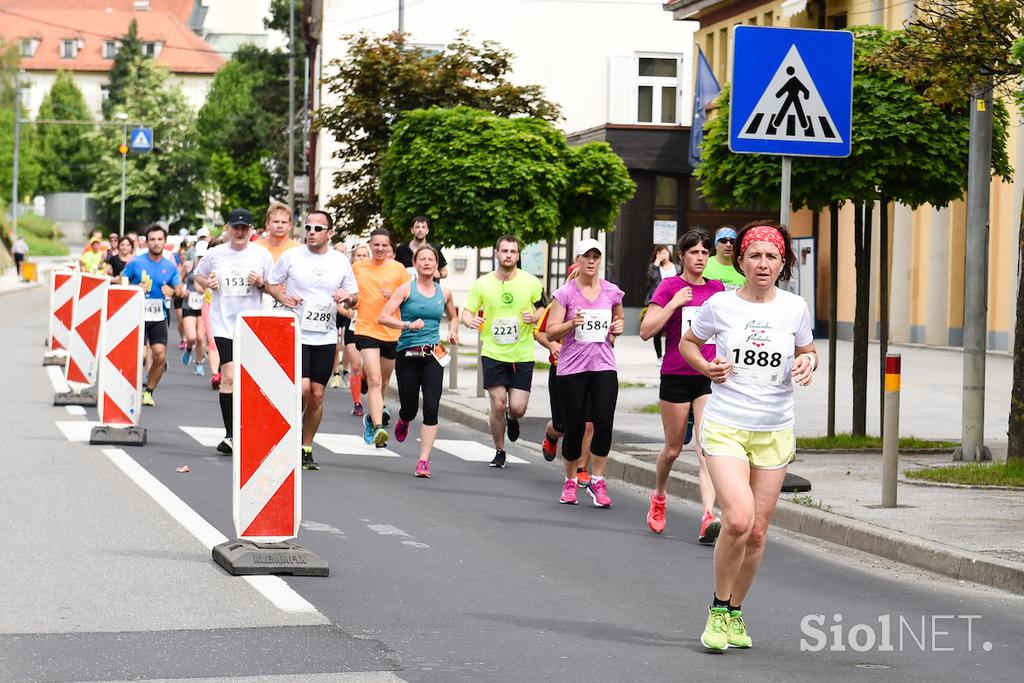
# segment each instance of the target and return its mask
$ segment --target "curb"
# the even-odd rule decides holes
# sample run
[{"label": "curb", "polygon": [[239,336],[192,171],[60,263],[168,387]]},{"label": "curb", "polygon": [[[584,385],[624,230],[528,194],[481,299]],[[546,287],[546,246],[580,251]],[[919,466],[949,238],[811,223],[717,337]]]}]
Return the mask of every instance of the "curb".
[{"label": "curb", "polygon": [[[772,518],[774,525],[809,536],[944,575],[955,579],[977,583],[1018,594],[1024,594],[1024,564],[1007,561],[916,538],[909,535],[875,526],[836,514],[805,507],[780,498]],[[608,457],[606,476],[651,489],[655,482],[655,465],[613,450]],[[440,415],[482,432],[489,433],[489,424],[486,416],[442,398],[439,408]],[[695,502],[700,502],[698,480],[695,476],[673,471],[666,486],[669,494]],[[396,396],[398,391],[389,389],[389,394]]]},{"label": "curb", "polygon": [[1024,493],[1024,487],[1016,486],[1018,487],[1010,486],[974,484],[962,484],[950,482],[938,482],[926,480],[911,479],[901,475],[899,482],[901,484],[906,484],[915,486],[945,488],[954,489],[964,489],[998,491],[1002,491]]}]

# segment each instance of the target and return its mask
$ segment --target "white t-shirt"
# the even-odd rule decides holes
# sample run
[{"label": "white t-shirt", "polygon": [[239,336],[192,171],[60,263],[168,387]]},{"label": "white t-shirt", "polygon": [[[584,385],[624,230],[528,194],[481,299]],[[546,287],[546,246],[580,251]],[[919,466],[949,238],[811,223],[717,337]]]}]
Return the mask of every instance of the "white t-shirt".
[{"label": "white t-shirt", "polygon": [[232,339],[238,314],[243,311],[261,309],[262,291],[246,283],[249,272],[254,271],[264,279],[268,277],[273,266],[273,260],[269,250],[250,241],[242,250],[236,250],[228,243],[221,244],[208,250],[196,269],[197,274],[207,278],[212,272],[218,277],[219,289],[212,290],[210,314],[214,336]]},{"label": "white t-shirt", "polygon": [[806,346],[813,341],[809,311],[802,297],[776,288],[775,300],[765,303],[753,303],[739,297],[736,290],[721,292],[710,297],[698,311],[691,324],[694,335],[701,340],[716,337],[716,355],[733,363],[733,370],[724,384],[712,383],[712,394],[704,410],[704,416],[720,424],[753,431],[775,431],[791,427],[794,421],[791,369],[796,346]]},{"label": "white t-shirt", "polygon": [[302,303],[293,309],[298,317],[301,331],[301,343],[305,345],[328,345],[337,343],[336,308],[333,296],[337,290],[343,289],[353,295],[358,291],[355,277],[348,259],[338,251],[331,249],[322,254],[315,254],[306,245],[284,251],[274,266],[267,281],[275,286],[287,281],[286,293],[301,299]]}]

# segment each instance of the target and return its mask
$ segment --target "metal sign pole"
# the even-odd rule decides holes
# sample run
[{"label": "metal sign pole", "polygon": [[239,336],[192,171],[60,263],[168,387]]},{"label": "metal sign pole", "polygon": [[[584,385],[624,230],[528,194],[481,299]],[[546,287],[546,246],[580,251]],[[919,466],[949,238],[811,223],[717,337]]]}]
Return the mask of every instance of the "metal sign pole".
[{"label": "metal sign pole", "polygon": [[791,179],[792,157],[783,155],[782,160],[780,210],[780,224],[787,227],[789,226],[790,218],[791,190]]}]

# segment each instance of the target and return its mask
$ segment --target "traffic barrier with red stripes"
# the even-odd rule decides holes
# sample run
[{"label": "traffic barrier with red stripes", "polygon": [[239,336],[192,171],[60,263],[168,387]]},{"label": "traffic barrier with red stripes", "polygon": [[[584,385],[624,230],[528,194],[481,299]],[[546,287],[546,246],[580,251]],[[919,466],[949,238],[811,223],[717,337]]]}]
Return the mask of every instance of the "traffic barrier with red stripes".
[{"label": "traffic barrier with red stripes", "polygon": [[101,322],[108,281],[105,277],[83,273],[78,277],[78,289],[74,306],[73,322],[65,375],[72,392],[55,396],[55,404],[66,405],[67,403],[57,400],[57,396],[72,397],[84,397],[76,403],[87,405],[95,405],[96,401],[95,393],[87,390],[95,385],[99,369],[98,354],[102,326]]},{"label": "traffic barrier with red stripes", "polygon": [[101,345],[100,367],[97,390],[99,420],[103,424],[92,429],[90,444],[145,445],[146,431],[138,426],[141,411],[144,335],[144,291],[139,287],[128,285],[109,285],[107,289],[101,318],[103,330]]},{"label": "traffic barrier with red stripes", "polygon": [[50,280],[50,295],[47,348],[44,357],[44,365],[65,365],[70,344],[74,305],[78,289],[78,272],[68,269],[56,269],[51,271]]},{"label": "traffic barrier with red stripes", "polygon": [[301,351],[300,332],[295,315],[290,310],[276,311],[254,310],[241,313],[237,318],[233,341],[234,376],[233,411],[233,519],[238,540],[220,544],[213,549],[213,558],[231,574],[283,574],[327,576],[327,562],[289,540],[298,534],[301,517]]}]

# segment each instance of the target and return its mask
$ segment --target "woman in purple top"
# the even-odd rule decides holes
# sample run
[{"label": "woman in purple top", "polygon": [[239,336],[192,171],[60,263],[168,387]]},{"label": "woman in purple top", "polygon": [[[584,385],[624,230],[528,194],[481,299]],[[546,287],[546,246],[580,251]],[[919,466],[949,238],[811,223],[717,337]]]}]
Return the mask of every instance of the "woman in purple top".
[{"label": "woman in purple top", "polygon": [[[686,363],[679,351],[680,338],[702,304],[713,295],[725,289],[721,281],[705,279],[702,274],[710,256],[711,238],[705,231],[695,229],[685,233],[678,242],[677,249],[682,268],[681,275],[663,279],[652,297],[648,311],[641,324],[640,335],[645,340],[664,330],[666,337],[666,349],[662,364],[659,397],[665,442],[656,462],[656,488],[651,494],[647,523],[653,533],[662,533],[665,527],[666,485],[673,464],[682,451],[691,405],[694,413],[695,434],[699,435],[705,405],[711,392],[710,380]],[[721,526],[720,520],[713,514],[715,495],[698,435],[695,448],[699,462],[699,485],[703,509],[698,536],[699,543],[714,544]],[[715,358],[715,343],[706,343],[701,350],[709,362]]]},{"label": "woman in purple top", "polygon": [[[565,431],[561,451],[565,462],[565,480],[560,501],[564,504],[577,504],[576,462],[579,458],[587,420],[592,420],[594,429],[591,445],[591,479],[587,489],[597,507],[610,507],[612,502],[607,493],[604,477],[607,456],[610,450],[618,388],[617,369],[612,340],[623,331],[623,290],[598,276],[603,250],[598,240],[588,238],[580,241],[575,249],[578,277],[562,286],[554,294],[546,329],[547,339],[562,342],[557,368],[559,394]],[[591,408],[590,415],[585,414],[588,403]]]}]

